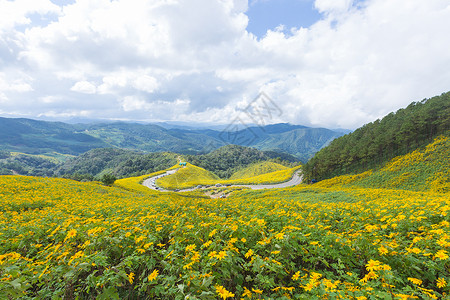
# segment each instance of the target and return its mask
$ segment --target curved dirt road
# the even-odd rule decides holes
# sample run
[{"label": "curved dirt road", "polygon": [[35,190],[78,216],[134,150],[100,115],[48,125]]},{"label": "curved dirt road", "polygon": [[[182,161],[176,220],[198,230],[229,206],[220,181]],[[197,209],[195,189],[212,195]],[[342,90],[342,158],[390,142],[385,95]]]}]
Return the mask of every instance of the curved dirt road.
[{"label": "curved dirt road", "polygon": [[[292,178],[288,181],[281,183],[276,184],[256,185],[232,185],[229,187],[242,187],[249,188],[254,190],[265,189],[284,188],[297,185],[302,182],[302,175],[300,175],[300,170],[294,171],[294,173]],[[157,186],[156,184],[156,180],[162,177],[174,174],[178,169],[174,169],[162,174],[144,180],[142,184],[147,187],[151,189],[160,191],[165,192],[171,191],[172,190],[167,190]],[[178,192],[185,192],[203,189],[207,189],[204,187],[200,188],[191,188],[179,190],[175,190]],[[211,186],[211,188],[215,186]]]}]

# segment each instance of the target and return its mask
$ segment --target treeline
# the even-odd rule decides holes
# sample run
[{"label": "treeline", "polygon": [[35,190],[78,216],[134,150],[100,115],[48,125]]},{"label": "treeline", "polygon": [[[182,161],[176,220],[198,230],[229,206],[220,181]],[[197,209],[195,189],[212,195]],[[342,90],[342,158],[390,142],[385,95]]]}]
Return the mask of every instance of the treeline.
[{"label": "treeline", "polygon": [[184,157],[188,162],[212,172],[221,178],[227,179],[235,172],[253,163],[265,161],[273,161],[289,167],[298,165],[298,159],[289,154],[275,152],[273,151],[262,151],[252,148],[235,145],[227,145],[207,154],[197,155],[184,155]]},{"label": "treeline", "polygon": [[395,113],[391,113],[380,120],[367,124],[351,133],[334,140],[326,147],[320,150],[303,168],[305,179],[309,181],[313,179],[319,180],[326,179],[345,174],[359,173],[369,169],[376,169],[382,166],[389,160],[399,155],[405,154],[430,143],[437,135],[449,135],[450,125],[450,91],[439,96],[412,103],[407,107],[399,110]]}]

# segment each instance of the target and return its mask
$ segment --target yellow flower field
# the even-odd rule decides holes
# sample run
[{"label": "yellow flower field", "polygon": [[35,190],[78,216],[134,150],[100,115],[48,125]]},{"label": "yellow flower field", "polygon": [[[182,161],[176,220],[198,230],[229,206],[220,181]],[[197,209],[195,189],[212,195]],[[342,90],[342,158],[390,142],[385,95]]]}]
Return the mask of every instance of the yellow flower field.
[{"label": "yellow flower field", "polygon": [[248,299],[318,299],[329,298],[356,299],[383,298],[404,299],[408,297],[439,298],[448,293],[450,236],[448,211],[450,206],[448,194],[399,190],[356,188],[331,188],[304,186],[280,190],[252,191],[236,191],[227,200],[172,193],[147,193],[61,179],[49,179],[29,177],[1,176],[0,181],[0,254],[0,298],[47,298],[51,297],[121,299],[125,297],[145,299],[166,299],[170,298],[211,299],[241,298]]}]

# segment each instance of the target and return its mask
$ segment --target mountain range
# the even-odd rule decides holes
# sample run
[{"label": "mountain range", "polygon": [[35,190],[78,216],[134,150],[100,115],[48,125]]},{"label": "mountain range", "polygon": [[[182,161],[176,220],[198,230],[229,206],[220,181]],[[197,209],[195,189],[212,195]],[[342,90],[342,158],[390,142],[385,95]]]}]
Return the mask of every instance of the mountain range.
[{"label": "mountain range", "polygon": [[255,148],[261,150],[292,154],[304,163],[319,150],[330,143],[334,139],[345,134],[346,131],[321,128],[313,128],[285,123],[262,126],[254,126],[236,130],[230,126],[222,130],[176,126],[162,126],[154,124],[145,124],[118,122],[112,123],[72,124],[57,122],[41,121],[21,118],[0,118],[0,150],[33,154],[39,154],[58,153],[70,155],[77,155],[96,148],[116,148],[136,150],[147,152],[159,152],[166,151],[184,154],[195,154],[208,153],[225,145],[233,144]]}]

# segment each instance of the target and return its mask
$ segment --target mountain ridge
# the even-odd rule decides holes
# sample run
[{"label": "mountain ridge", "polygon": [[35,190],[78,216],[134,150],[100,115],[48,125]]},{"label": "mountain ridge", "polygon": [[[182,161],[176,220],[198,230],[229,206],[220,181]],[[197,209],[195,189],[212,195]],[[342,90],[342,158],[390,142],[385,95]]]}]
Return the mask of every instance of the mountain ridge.
[{"label": "mountain ridge", "polygon": [[[85,124],[70,124],[62,122],[53,122],[21,118],[0,118],[0,150],[12,152],[20,152],[30,154],[41,154],[54,152],[72,155],[78,155],[96,148],[117,148],[150,152],[162,152],[167,151],[185,154],[192,154],[207,153],[226,145],[231,144],[251,147],[261,150],[270,150],[294,155],[303,162],[307,161],[311,156],[331,140],[344,134],[324,128],[313,128],[285,123],[248,127],[237,131],[217,130],[212,129],[172,128],[168,129],[156,124],[146,124],[122,122],[116,122]],[[280,139],[287,139],[294,142],[295,146],[284,144]]]}]

